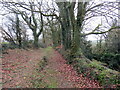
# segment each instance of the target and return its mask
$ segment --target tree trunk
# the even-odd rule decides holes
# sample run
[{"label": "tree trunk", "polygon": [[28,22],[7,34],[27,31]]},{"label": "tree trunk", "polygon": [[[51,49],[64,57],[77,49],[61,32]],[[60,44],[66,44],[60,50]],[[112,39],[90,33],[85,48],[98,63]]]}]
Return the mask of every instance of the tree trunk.
[{"label": "tree trunk", "polygon": [[68,8],[67,9],[68,3],[66,2],[62,2],[64,3],[57,3],[58,6],[60,11],[60,15],[62,19],[61,20],[62,34],[62,42],[65,50],[72,48],[71,47],[71,30],[70,21],[70,17],[69,13],[70,15]]},{"label": "tree trunk", "polygon": [[38,37],[36,36],[34,36],[34,47],[37,48],[38,48]]},{"label": "tree trunk", "polygon": [[36,33],[36,30],[35,29],[33,33],[34,39],[34,48],[38,48],[38,43],[39,37]]},{"label": "tree trunk", "polygon": [[[60,24],[61,22],[62,32],[62,40],[65,50],[70,50],[71,54],[74,57],[81,55],[83,53],[80,50],[82,49],[79,49],[83,47],[80,47],[81,31],[82,31],[82,24],[84,20],[85,15],[85,11],[86,5],[83,5],[86,3],[80,2],[78,4],[77,13],[77,17],[75,17],[74,9],[75,7],[75,2],[70,3],[66,2],[59,3],[59,1],[57,4],[59,8],[60,12],[61,21]],[[80,51],[80,54],[79,52]]]},{"label": "tree trunk", "polygon": [[42,39],[44,45],[46,43],[45,40],[45,34],[43,30],[43,39],[42,37],[43,41]]},{"label": "tree trunk", "polygon": [[17,13],[16,16],[16,32],[17,40],[19,48],[23,47],[22,46],[22,41],[21,34],[21,30],[19,22],[20,22],[18,15]]}]

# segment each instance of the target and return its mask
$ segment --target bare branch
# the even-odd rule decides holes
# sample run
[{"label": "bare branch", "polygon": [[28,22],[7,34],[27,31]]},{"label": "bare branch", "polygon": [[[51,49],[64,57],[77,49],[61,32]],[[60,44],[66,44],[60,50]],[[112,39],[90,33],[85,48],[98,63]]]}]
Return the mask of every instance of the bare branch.
[{"label": "bare branch", "polygon": [[103,34],[109,32],[114,29],[120,29],[120,26],[114,26],[112,27],[108,30],[107,31],[95,32],[96,31],[95,28],[92,32],[82,35],[85,36],[93,34]]}]

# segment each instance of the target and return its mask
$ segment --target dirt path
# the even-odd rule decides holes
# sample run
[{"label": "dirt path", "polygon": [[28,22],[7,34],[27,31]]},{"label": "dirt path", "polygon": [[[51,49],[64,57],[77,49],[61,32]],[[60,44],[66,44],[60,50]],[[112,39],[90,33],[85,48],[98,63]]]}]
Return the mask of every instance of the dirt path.
[{"label": "dirt path", "polygon": [[52,81],[56,82],[56,85],[51,85],[51,87],[64,88],[96,88],[100,87],[99,83],[96,81],[88,79],[90,78],[85,77],[84,78],[82,74],[78,75],[76,71],[75,71],[71,65],[66,64],[66,62],[62,56],[56,51],[52,50],[51,52],[54,52],[49,54],[51,54],[51,56],[48,60],[48,64],[44,69],[42,72],[46,77],[45,76],[44,80],[50,83],[50,80],[47,78],[51,78],[52,80]]},{"label": "dirt path", "polygon": [[32,84],[28,81],[31,79],[31,75],[33,75],[36,68],[37,68],[37,64],[41,58],[42,56],[40,50],[27,50],[29,51],[16,49],[14,50],[8,50],[8,54],[4,54],[2,60],[2,68],[3,86],[4,88],[8,87],[7,88],[9,87],[12,88],[17,88],[21,87],[25,88],[26,87],[30,87],[31,85]]},{"label": "dirt path", "polygon": [[[23,88],[27,87],[30,88],[30,87],[35,88],[40,88],[44,87],[51,88],[95,88],[100,87],[98,82],[96,81],[91,80],[88,78],[83,76],[82,74],[78,75],[71,65],[66,64],[66,62],[62,56],[56,51],[55,51],[51,48],[46,48],[48,49],[31,50],[25,51],[27,50],[10,50],[9,49],[8,54],[4,54],[2,59],[2,63],[3,83],[3,87],[12,88],[18,88],[22,87]],[[42,58],[45,56],[47,59],[47,64],[42,71],[39,71],[39,67],[40,68],[38,64]]]}]

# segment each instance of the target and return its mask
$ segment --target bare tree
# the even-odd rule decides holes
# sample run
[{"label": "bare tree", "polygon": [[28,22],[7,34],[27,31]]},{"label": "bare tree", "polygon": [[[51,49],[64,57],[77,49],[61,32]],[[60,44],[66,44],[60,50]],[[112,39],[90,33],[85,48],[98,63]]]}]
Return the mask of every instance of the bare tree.
[{"label": "bare tree", "polygon": [[[111,26],[110,29],[106,30],[100,30],[102,26],[103,25],[98,24],[95,29],[88,33],[83,33],[83,32],[86,22],[87,21],[94,17],[101,16],[103,16],[107,21],[109,18],[113,19],[113,17],[117,17],[119,16],[117,12],[116,14],[114,11],[119,8],[116,7],[117,3],[113,2],[103,2],[96,4],[93,2],[70,2],[72,3],[65,1],[67,2],[57,2],[57,5],[59,9],[60,14],[59,14],[61,22],[62,29],[63,41],[64,43],[63,44],[65,47],[65,49],[69,49],[72,48],[72,53],[76,53],[79,49],[80,47],[81,49],[80,44],[80,39],[81,37],[93,34],[102,34],[112,30],[116,28],[120,28],[120,26]],[[75,9],[75,5],[77,5],[77,9],[76,7]],[[76,11],[74,10],[76,9]],[[77,12],[77,16],[76,14]]]},{"label": "bare tree", "polygon": [[19,18],[18,14],[16,14],[15,17],[10,16],[6,17],[8,18],[6,25],[5,23],[5,27],[7,28],[1,27],[2,31],[2,35],[4,39],[14,45],[18,45],[20,49],[22,46],[22,42],[26,40],[27,36],[25,28]]},{"label": "bare tree", "polygon": [[[74,0],[73,1],[75,2],[67,2],[69,1],[61,2],[57,2],[57,0],[56,0],[56,4],[49,6],[48,4],[44,5],[41,0],[41,2],[37,2],[35,3],[31,1],[26,3],[24,2],[2,2],[2,3],[5,8],[6,6],[8,10],[13,13],[17,13],[21,15],[24,20],[28,25],[31,30],[33,31],[34,41],[34,45],[37,46],[38,44],[38,39],[43,30],[43,19],[45,19],[45,17],[53,17],[57,19],[61,25],[62,33],[62,42],[65,49],[65,50],[70,49],[71,49],[73,53],[76,53],[81,48],[80,45],[80,38],[88,35],[95,34],[102,34],[112,30],[116,28],[120,28],[120,26],[109,26],[109,30],[105,30],[106,26],[103,24],[99,24],[95,27],[96,28],[92,30],[91,29],[89,33],[85,33],[84,30],[87,25],[87,22],[91,22],[91,21],[94,17],[98,17],[100,16],[104,17],[104,19],[109,25],[109,19],[111,20],[117,17],[119,17],[119,14],[114,11],[120,8],[117,7],[118,2],[103,2],[95,3],[94,1],[84,2],[77,2]],[[37,15],[41,16],[38,19],[41,21],[38,24]],[[57,7],[54,6],[58,5],[57,6]],[[40,26],[37,25],[41,24],[40,25]],[[39,27],[39,31],[38,29]],[[87,29],[89,29],[88,27]]]},{"label": "bare tree", "polygon": [[9,11],[9,12],[14,13],[21,15],[22,19],[26,22],[30,29],[32,30],[34,39],[34,46],[37,47],[38,47],[38,41],[39,37],[41,34],[43,30],[43,17],[41,13],[38,13],[34,12],[36,8],[34,2],[30,2],[26,4],[23,2],[17,2],[19,3],[13,2],[2,2],[3,6],[7,8]]}]

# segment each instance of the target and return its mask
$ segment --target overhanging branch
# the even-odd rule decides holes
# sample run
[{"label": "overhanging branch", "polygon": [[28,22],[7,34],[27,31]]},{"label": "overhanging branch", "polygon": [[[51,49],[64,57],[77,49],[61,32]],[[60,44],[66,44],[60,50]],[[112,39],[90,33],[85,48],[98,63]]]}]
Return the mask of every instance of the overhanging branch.
[{"label": "overhanging branch", "polygon": [[103,34],[108,32],[114,29],[120,29],[120,26],[114,26],[109,29],[109,30],[101,32],[94,32],[97,30],[93,30],[92,32],[82,35],[83,37],[88,35],[95,34]]}]

